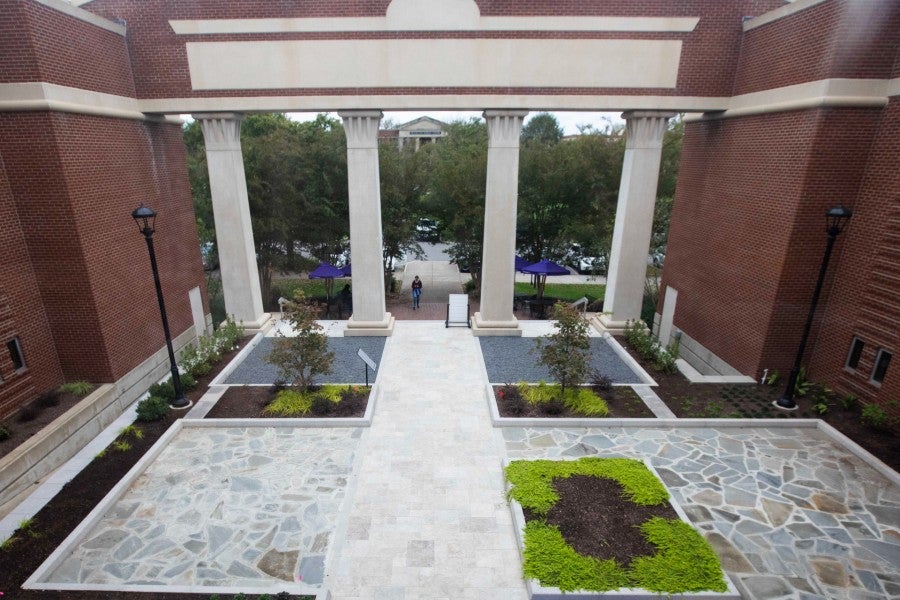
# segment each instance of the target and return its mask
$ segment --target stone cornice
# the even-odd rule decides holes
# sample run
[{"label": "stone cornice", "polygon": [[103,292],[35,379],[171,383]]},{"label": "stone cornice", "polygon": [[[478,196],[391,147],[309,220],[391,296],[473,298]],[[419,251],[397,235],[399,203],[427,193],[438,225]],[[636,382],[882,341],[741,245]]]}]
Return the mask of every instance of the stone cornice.
[{"label": "stone cornice", "polygon": [[124,119],[159,121],[181,123],[181,118],[159,114],[148,114],[141,111],[140,101],[133,98],[75,88],[43,82],[31,83],[0,83],[0,112],[39,111],[50,111],[92,115]]}]

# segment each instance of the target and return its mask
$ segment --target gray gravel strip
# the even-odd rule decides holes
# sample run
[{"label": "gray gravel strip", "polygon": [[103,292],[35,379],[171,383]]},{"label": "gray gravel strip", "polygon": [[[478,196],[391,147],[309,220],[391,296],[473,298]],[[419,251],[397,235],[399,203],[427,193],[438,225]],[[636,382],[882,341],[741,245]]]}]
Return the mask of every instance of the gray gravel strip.
[{"label": "gray gravel strip", "polygon": [[[535,338],[498,336],[478,338],[490,382],[494,384],[513,383],[521,381],[533,383],[543,380],[549,382],[553,380],[547,368],[538,363],[539,355],[537,351],[530,352],[535,346]],[[624,384],[637,384],[644,383],[641,379],[615,352],[603,338],[590,338],[591,352],[590,369],[594,369],[610,377],[613,383]]]},{"label": "gray gravel strip", "polygon": [[[365,365],[356,353],[361,348],[376,364],[380,365],[386,337],[328,337],[328,346],[335,354],[332,373],[328,375],[320,375],[315,378],[315,383],[336,383],[363,384],[365,380]],[[264,360],[271,350],[275,338],[267,337],[262,339],[258,345],[232,373],[226,380],[225,384],[270,384],[275,382],[278,377],[276,367]],[[374,383],[376,374],[369,369],[369,384]]]}]

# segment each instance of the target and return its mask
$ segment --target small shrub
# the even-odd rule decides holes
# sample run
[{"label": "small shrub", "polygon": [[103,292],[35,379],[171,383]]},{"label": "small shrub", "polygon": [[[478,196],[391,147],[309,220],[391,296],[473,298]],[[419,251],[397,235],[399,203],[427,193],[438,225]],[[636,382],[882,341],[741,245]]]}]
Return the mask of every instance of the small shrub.
[{"label": "small shrub", "polygon": [[841,407],[846,411],[850,411],[856,409],[858,406],[858,400],[856,396],[849,393],[842,396],[839,400]]},{"label": "small shrub", "polygon": [[40,395],[37,399],[36,404],[42,408],[47,408],[55,406],[59,404],[59,390],[51,390]]},{"label": "small shrub", "polygon": [[0,442],[4,441],[8,439],[12,436],[12,432],[8,425],[4,423],[0,423]]},{"label": "small shrub", "polygon": [[133,425],[128,425],[120,430],[118,437],[121,438],[125,438],[130,436],[136,439],[143,439],[143,431],[139,428]]},{"label": "small shrub", "polygon": [[795,395],[802,397],[809,393],[813,387],[813,383],[807,379],[807,373],[805,368],[801,368],[798,373],[795,383],[794,389]]},{"label": "small shrub", "polygon": [[351,415],[355,414],[362,410],[366,405],[371,388],[366,386],[347,386],[339,390],[339,400],[336,406],[335,416]]},{"label": "small shrub", "polygon": [[515,416],[519,416],[525,413],[526,409],[526,403],[518,386],[513,384],[507,383],[497,392],[497,396],[499,403],[503,408],[506,413]]},{"label": "small shrub", "polygon": [[882,428],[886,426],[888,422],[888,416],[886,411],[876,404],[867,404],[862,409],[860,417],[861,422],[869,426],[877,428]]},{"label": "small shrub", "polygon": [[295,390],[287,389],[279,392],[271,402],[263,409],[265,413],[287,417],[296,416],[301,416],[310,412],[312,400],[312,395]]},{"label": "small shrub", "polygon": [[20,410],[18,414],[17,418],[19,422],[28,422],[33,420],[37,418],[41,411],[41,407],[35,402],[33,402]]},{"label": "small shrub", "polygon": [[130,451],[132,447],[130,443],[124,440],[118,440],[112,443],[112,447],[117,451],[121,452],[125,452]]},{"label": "small shrub", "polygon": [[774,386],[777,385],[780,379],[780,374],[777,370],[771,372],[767,375],[765,379],[765,383],[770,386]]},{"label": "small shrub", "polygon": [[591,384],[594,390],[601,392],[609,392],[612,388],[612,379],[608,376],[594,369],[591,374]]},{"label": "small shrub", "polygon": [[160,397],[151,395],[151,396],[139,402],[137,406],[137,420],[145,422],[157,421],[163,418],[168,412],[170,408],[167,400]]},{"label": "small shrub", "polygon": [[151,397],[156,397],[164,399],[168,401],[174,400],[176,393],[171,378],[161,383],[154,383],[149,387],[148,392]]},{"label": "small shrub", "polygon": [[194,377],[201,377],[207,374],[212,370],[212,366],[206,361],[202,361],[192,365],[194,366],[188,370]]},{"label": "small shrub", "polygon": [[313,394],[310,406],[311,413],[318,416],[324,416],[330,414],[335,407],[335,402],[330,399],[327,394],[319,393]]},{"label": "small shrub", "polygon": [[181,383],[184,390],[189,390],[194,389],[197,385],[197,381],[194,376],[189,373],[184,373],[179,375],[179,379]]},{"label": "small shrub", "polygon": [[567,391],[565,395],[564,404],[571,410],[577,414],[585,416],[596,417],[606,417],[609,413],[609,409],[606,401],[589,388],[576,388]]},{"label": "small shrub", "polygon": [[553,398],[540,404],[540,407],[543,412],[548,415],[555,416],[562,414],[564,411],[566,406],[562,399],[558,398]]},{"label": "small shrub", "polygon": [[812,405],[812,409],[820,416],[824,416],[829,410],[829,406],[827,402],[821,400]]},{"label": "small shrub", "polygon": [[86,381],[76,381],[74,382],[69,382],[65,383],[58,388],[59,393],[70,393],[80,397],[87,396],[94,388],[93,384]]}]

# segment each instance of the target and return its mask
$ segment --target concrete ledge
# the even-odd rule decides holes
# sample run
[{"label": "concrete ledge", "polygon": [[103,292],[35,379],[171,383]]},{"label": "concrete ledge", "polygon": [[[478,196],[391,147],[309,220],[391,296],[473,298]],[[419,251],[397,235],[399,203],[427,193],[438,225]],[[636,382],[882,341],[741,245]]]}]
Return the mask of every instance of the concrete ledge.
[{"label": "concrete ledge", "polygon": [[[618,600],[657,600],[668,595],[637,588],[622,588],[605,592],[583,591],[562,592],[559,588],[545,587],[536,579],[524,579],[527,591],[531,600],[566,600],[573,598],[584,600],[602,600],[606,598],[614,598]],[[720,564],[722,575],[728,589],[724,592],[705,591],[701,592],[690,592],[675,594],[679,599],[688,600],[694,598],[717,600],[741,600],[741,596],[735,587],[728,574]],[[526,523],[522,507],[515,499],[509,499],[509,505],[515,531],[517,544],[522,562],[524,565],[524,531]],[[681,521],[691,525],[702,536],[703,534],[691,522],[683,510],[670,493],[669,504],[674,509]],[[653,475],[668,489],[662,479],[650,463],[644,460],[644,464]],[[560,457],[552,460],[576,460],[582,457]],[[505,458],[502,462],[504,471],[511,461]],[[511,487],[504,478],[507,490]]]},{"label": "concrete ledge", "polygon": [[755,384],[756,380],[752,377],[741,375],[732,376],[720,375],[703,375],[686,361],[680,358],[676,360],[676,365],[679,371],[688,379],[690,383],[718,383]]},{"label": "concrete ledge", "polygon": [[252,339],[241,350],[219,373],[209,384],[209,389],[214,386],[223,385],[225,381],[233,372],[246,358],[261,341],[265,336],[265,332],[261,331],[256,333]]},{"label": "concrete ledge", "polygon": [[116,386],[112,384],[103,384],[86,397],[0,460],[0,504],[4,503],[65,462],[115,418],[118,414],[108,419],[95,419],[98,415],[102,415],[116,401]]},{"label": "concrete ledge", "polygon": [[367,336],[376,336],[387,337],[393,334],[395,319],[390,313],[386,313],[386,319],[384,323],[374,322],[354,322],[352,316],[348,319],[346,328],[344,331],[344,337]]},{"label": "concrete ledge", "polygon": [[486,321],[481,318],[481,312],[476,312],[471,319],[471,326],[472,334],[477,337],[494,336],[521,337],[523,333],[518,320],[514,318],[512,321]]}]

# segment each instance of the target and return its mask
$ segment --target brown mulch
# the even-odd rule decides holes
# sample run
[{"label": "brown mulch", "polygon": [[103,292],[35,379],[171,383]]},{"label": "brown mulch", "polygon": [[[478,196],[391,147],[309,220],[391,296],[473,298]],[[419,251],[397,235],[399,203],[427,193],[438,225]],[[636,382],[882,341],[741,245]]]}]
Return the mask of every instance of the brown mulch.
[{"label": "brown mulch", "polygon": [[74,406],[84,398],[70,393],[49,394],[46,400],[37,399],[1,422],[10,433],[10,437],[0,442],[0,458],[10,453],[20,445],[36,434],[58,417]]},{"label": "brown mulch", "polygon": [[[606,418],[654,418],[653,414],[640,398],[631,388],[623,387],[614,387],[607,391],[594,390],[606,401],[609,408],[609,413]],[[560,412],[554,410],[548,411],[548,407],[543,404],[530,404],[526,402],[518,407],[507,398],[497,394],[505,386],[493,386],[494,392],[499,412],[501,417],[519,418],[586,418],[585,415],[578,414],[564,406],[559,408]]]},{"label": "brown mulch", "polygon": [[[279,416],[263,412],[264,407],[273,400],[278,390],[275,386],[232,386],[227,390],[210,411],[204,418],[284,418]],[[366,410],[367,402],[361,394],[359,400],[355,402],[350,402],[343,400],[335,405],[325,414],[315,414],[311,412],[306,415],[300,415],[291,418],[319,418],[326,417],[331,418],[364,417]]]},{"label": "brown mulch", "polygon": [[[543,519],[547,524],[557,526],[566,542],[580,554],[603,560],[613,559],[627,568],[635,558],[657,554],[657,548],[642,536],[636,527],[656,516],[666,519],[679,519],[678,515],[668,503],[655,506],[641,506],[624,497],[622,485],[613,479],[583,475],[573,475],[567,478],[555,478],[551,484],[560,498]],[[528,509],[523,509],[527,521],[540,518]]]},{"label": "brown mulch", "polygon": [[[169,427],[187,412],[172,410],[162,420],[150,423],[136,423],[143,433],[142,439],[128,438],[131,449],[124,452],[109,447],[103,456],[94,460],[70,482],[34,517],[33,536],[17,532],[15,541],[0,548],[0,590],[6,597],[18,600],[96,600],[101,599],[132,600],[195,600],[208,598],[209,594],[113,592],[36,591],[21,589],[21,585],[122,478]],[[198,385],[186,395],[195,403],[207,390],[209,383],[251,338],[246,336],[240,343],[238,348],[226,354],[211,372],[199,379]]]},{"label": "brown mulch", "polygon": [[900,432],[885,428],[870,427],[860,420],[860,408],[858,404],[849,410],[844,408],[837,397],[832,394],[828,396],[826,413],[820,415],[813,407],[817,402],[813,393],[794,398],[799,408],[794,411],[787,411],[776,408],[772,404],[783,394],[786,378],[774,386],[755,384],[693,384],[680,374],[668,374],[655,371],[651,365],[636,354],[629,346],[624,337],[616,336],[617,340],[659,384],[653,390],[679,418],[819,418],[831,425],[896,471],[900,471]]}]

